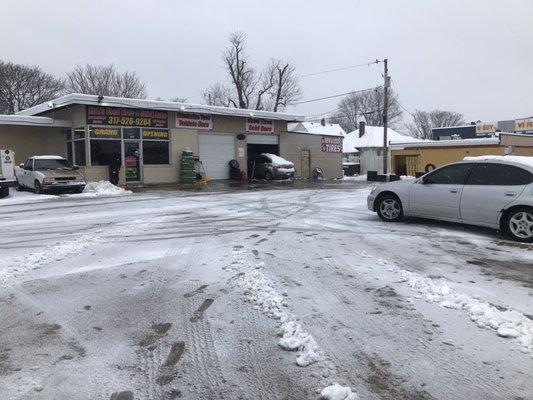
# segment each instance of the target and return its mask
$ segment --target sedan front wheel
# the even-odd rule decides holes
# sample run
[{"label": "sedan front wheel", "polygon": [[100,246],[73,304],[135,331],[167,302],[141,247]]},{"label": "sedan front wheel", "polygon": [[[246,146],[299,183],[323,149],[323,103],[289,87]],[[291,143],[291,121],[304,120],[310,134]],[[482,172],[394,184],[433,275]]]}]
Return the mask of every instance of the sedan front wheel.
[{"label": "sedan front wheel", "polygon": [[397,222],[403,218],[403,210],[401,202],[397,196],[391,195],[384,195],[379,197],[377,201],[377,214],[383,221],[388,222]]},{"label": "sedan front wheel", "polygon": [[508,213],[505,222],[505,226],[507,231],[512,238],[517,241],[526,242],[533,242],[533,209],[525,207],[521,208],[518,208]]}]

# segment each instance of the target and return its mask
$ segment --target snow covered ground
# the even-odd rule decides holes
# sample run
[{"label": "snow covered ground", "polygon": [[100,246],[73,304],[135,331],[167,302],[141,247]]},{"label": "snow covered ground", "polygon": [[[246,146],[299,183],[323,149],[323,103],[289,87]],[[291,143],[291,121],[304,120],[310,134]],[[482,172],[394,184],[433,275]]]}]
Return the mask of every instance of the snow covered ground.
[{"label": "snow covered ground", "polygon": [[19,193],[0,201],[0,399],[323,399],[527,399],[533,394],[532,372],[533,246],[513,243],[491,230],[411,219],[399,224],[385,224],[366,208],[367,183],[354,181],[324,189],[282,189],[213,193],[190,193],[163,191],[47,196]]}]

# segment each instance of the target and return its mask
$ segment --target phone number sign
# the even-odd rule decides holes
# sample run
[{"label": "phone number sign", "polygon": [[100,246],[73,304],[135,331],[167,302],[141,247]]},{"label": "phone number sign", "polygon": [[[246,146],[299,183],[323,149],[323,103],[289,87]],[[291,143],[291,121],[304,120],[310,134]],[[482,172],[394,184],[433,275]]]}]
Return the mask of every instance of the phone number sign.
[{"label": "phone number sign", "polygon": [[168,117],[167,112],[154,110],[125,108],[98,106],[87,106],[86,110],[87,124],[94,125],[132,126],[139,127],[164,128],[168,128]]},{"label": "phone number sign", "polygon": [[322,136],[322,152],[331,153],[342,153],[342,142],[343,138],[341,137]]}]

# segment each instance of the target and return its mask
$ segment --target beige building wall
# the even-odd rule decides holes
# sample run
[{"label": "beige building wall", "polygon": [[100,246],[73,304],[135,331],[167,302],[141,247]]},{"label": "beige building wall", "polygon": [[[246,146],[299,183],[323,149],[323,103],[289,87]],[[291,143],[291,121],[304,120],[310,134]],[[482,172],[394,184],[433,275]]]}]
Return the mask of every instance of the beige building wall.
[{"label": "beige building wall", "polygon": [[[417,172],[424,172],[428,164],[433,164],[436,168],[451,163],[461,161],[466,157],[472,156],[495,155],[505,155],[505,147],[497,145],[473,146],[464,146],[423,148],[398,150],[394,149],[391,150],[391,161],[392,171],[396,171],[396,167],[400,160],[401,156],[417,156]],[[514,155],[533,156],[533,148],[521,147],[516,147]]]},{"label": "beige building wall", "polygon": [[62,128],[52,127],[17,126],[8,125],[0,125],[0,149],[9,149],[15,151],[15,164],[23,163],[28,157],[36,155],[55,155],[66,156],[65,134],[62,132]]},{"label": "beige building wall", "polygon": [[301,163],[305,161],[305,157],[302,157],[302,150],[309,150],[311,158],[311,172],[316,167],[321,167],[324,171],[326,179],[331,179],[342,178],[343,174],[342,165],[342,153],[330,153],[322,152],[322,135],[303,134],[290,132],[282,132],[280,135],[280,156],[294,163],[297,178],[302,178],[301,172],[305,169]]}]

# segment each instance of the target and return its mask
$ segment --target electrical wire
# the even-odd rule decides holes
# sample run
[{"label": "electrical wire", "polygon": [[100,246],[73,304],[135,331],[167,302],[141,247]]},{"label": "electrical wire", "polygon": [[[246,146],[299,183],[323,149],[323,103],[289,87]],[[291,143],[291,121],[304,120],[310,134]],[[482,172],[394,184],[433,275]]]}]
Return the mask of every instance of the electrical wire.
[{"label": "electrical wire", "polygon": [[343,67],[342,67],[311,73],[297,76],[300,78],[304,78],[317,75],[346,70],[365,66],[369,66],[373,64],[377,64],[382,61],[376,59],[375,61],[359,64]]},{"label": "electrical wire", "polygon": [[343,93],[324,97],[313,99],[303,101],[299,102],[293,103],[293,105],[297,105],[309,103],[334,98],[345,96],[347,95],[359,93],[380,88],[383,85],[379,85],[377,86],[365,89],[357,90]]}]

